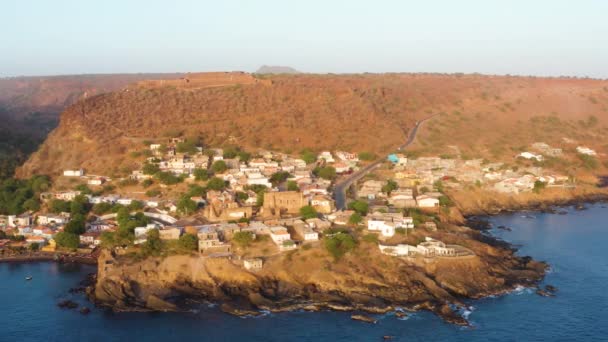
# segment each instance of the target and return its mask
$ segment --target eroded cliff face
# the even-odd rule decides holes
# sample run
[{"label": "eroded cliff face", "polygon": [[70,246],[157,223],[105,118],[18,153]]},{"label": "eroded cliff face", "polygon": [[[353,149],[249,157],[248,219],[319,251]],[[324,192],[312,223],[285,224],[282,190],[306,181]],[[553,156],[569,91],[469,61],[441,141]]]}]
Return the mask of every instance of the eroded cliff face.
[{"label": "eroded cliff face", "polygon": [[162,259],[152,258],[136,262],[124,257],[116,257],[106,251],[100,256],[97,282],[91,293],[97,303],[118,310],[185,310],[184,302],[186,298],[221,303],[224,310],[236,314],[254,314],[260,310],[281,311],[297,309],[309,309],[360,310],[370,312],[386,312],[398,307],[431,310],[449,321],[459,324],[468,324],[465,320],[453,311],[448,304],[461,305],[462,298],[477,298],[506,291],[518,285],[532,286],[542,278],[546,265],[527,258],[516,257],[511,250],[492,241],[483,242],[479,238],[453,238],[475,252],[476,256],[458,258],[414,259],[401,259],[380,254],[375,244],[361,243],[357,250],[337,262],[331,260],[320,247],[286,254],[266,260],[263,269],[254,272],[245,270],[239,261],[224,259],[204,259],[198,256],[170,256]]}]

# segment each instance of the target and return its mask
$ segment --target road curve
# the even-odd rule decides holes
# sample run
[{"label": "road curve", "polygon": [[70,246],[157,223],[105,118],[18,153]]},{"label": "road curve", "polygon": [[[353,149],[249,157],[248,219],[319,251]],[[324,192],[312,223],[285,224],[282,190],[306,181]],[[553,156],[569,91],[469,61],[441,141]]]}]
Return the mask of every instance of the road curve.
[{"label": "road curve", "polygon": [[[355,182],[380,165],[389,156],[386,155],[380,158],[349,176],[338,183],[334,185],[333,195],[334,197],[336,209],[341,210],[346,209],[346,190]],[[398,147],[399,150],[403,150],[414,142],[419,127],[425,122],[440,114],[435,114],[420,121],[418,121],[411,131],[406,142],[402,145]]]}]

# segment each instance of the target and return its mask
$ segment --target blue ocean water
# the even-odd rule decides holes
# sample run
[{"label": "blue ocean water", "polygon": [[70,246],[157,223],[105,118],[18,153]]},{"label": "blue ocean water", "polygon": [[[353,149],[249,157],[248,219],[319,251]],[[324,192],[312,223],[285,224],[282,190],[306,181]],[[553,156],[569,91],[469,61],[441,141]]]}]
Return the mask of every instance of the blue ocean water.
[{"label": "blue ocean water", "polygon": [[[202,308],[198,313],[110,313],[96,308],[86,317],[76,311],[62,310],[55,305],[61,298],[71,298],[90,307],[82,295],[69,295],[68,289],[77,285],[94,268],[82,265],[59,265],[52,263],[0,264],[0,341],[151,341],[174,340],[225,341],[381,341],[384,335],[394,336],[394,341],[576,341],[608,340],[608,209],[598,204],[585,211],[568,210],[568,215],[528,213],[535,218],[528,218],[522,213],[495,216],[491,220],[495,226],[503,225],[511,227],[513,231],[493,230],[492,234],[520,246],[520,255],[528,255],[549,262],[552,268],[544,283],[558,286],[556,298],[539,297],[531,289],[521,289],[508,295],[469,302],[474,308],[468,315],[474,327],[464,328],[447,324],[432,314],[424,312],[416,313],[404,320],[388,315],[378,315],[379,323],[375,325],[352,321],[349,314],[332,312],[313,313],[301,312],[268,315],[256,318],[238,318],[221,313],[217,308]],[[30,282],[23,279],[28,275],[34,276]]]}]

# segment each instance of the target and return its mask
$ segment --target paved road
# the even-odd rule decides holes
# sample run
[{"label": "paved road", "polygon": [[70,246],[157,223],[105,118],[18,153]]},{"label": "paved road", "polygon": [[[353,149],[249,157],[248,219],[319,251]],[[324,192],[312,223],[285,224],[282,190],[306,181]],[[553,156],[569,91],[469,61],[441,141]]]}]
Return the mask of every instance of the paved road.
[{"label": "paved road", "polygon": [[[378,159],[377,160],[354,173],[350,175],[346,178],[335,184],[333,193],[336,207],[339,210],[346,208],[346,190],[355,182],[370,172],[384,162],[388,156],[388,155]],[[411,131],[406,142],[402,145],[398,147],[399,150],[403,150],[413,142],[416,136],[418,128],[426,121],[434,117],[439,114],[435,114],[420,121],[418,121]]]}]

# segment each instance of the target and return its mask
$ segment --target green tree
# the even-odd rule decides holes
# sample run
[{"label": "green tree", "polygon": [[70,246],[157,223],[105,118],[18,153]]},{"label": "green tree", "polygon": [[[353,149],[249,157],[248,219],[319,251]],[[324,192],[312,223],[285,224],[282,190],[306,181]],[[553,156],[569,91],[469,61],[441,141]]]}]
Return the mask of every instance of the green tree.
[{"label": "green tree", "polygon": [[207,181],[209,178],[209,174],[207,170],[198,168],[196,169],[195,169],[193,173],[196,181]]},{"label": "green tree", "polygon": [[161,171],[160,170],[159,166],[156,164],[149,163],[145,163],[142,169],[142,172],[146,175],[154,175]]},{"label": "green tree", "polygon": [[74,200],[70,202],[70,213],[73,215],[78,215],[76,214],[85,215],[88,213],[89,209],[88,199],[83,195],[77,195]]},{"label": "green tree", "polygon": [[160,182],[166,185],[174,185],[179,183],[183,181],[183,179],[182,178],[175,175],[171,172],[159,172],[154,176],[158,178]]},{"label": "green tree", "polygon": [[79,237],[78,235],[72,233],[64,232],[58,232],[54,237],[54,239],[59,247],[63,247],[67,248],[74,249],[78,248],[80,242]]},{"label": "green tree", "polygon": [[217,160],[219,161],[215,161],[211,167],[211,168],[214,173],[219,174],[224,173],[228,168],[227,164],[222,160]]},{"label": "green tree", "polygon": [[362,216],[357,211],[350,216],[348,223],[349,221],[349,224],[355,226],[360,224],[363,220]]},{"label": "green tree", "polygon": [[289,172],[284,171],[280,171],[272,174],[269,180],[275,186],[281,183],[286,181],[289,177],[290,176]]},{"label": "green tree", "polygon": [[92,209],[93,213],[97,215],[102,215],[111,212],[112,208],[112,204],[105,202],[101,202],[103,203],[98,203],[94,205]]},{"label": "green tree", "polygon": [[218,191],[223,190],[226,188],[226,184],[224,180],[220,178],[216,177],[212,177],[207,183],[207,189],[211,190],[215,190]]},{"label": "green tree", "polygon": [[162,248],[162,241],[160,237],[159,231],[156,229],[152,229],[147,232],[146,242],[142,245],[142,253],[147,256],[157,256],[161,254]]},{"label": "green tree", "polygon": [[433,183],[434,188],[438,190],[436,191],[443,192],[444,192],[444,186],[442,181],[440,180],[438,180]]},{"label": "green tree", "polygon": [[310,164],[314,163],[317,159],[317,154],[312,151],[308,149],[306,149],[301,152],[300,158],[306,162],[306,164]]},{"label": "green tree", "polygon": [[238,156],[240,161],[244,163],[248,163],[251,158],[251,154],[247,152],[243,151],[239,151]]},{"label": "green tree", "polygon": [[73,215],[72,216],[69,222],[65,225],[64,230],[65,232],[77,235],[83,234],[85,231],[85,219],[83,215],[78,213],[77,213]]},{"label": "green tree", "polygon": [[398,189],[398,184],[393,180],[389,179],[386,184],[382,187],[382,191],[390,195],[391,192],[397,189]]},{"label": "green tree", "polygon": [[342,257],[347,253],[353,250],[356,246],[356,242],[354,238],[350,234],[341,232],[325,239],[324,244],[327,251],[333,256],[335,260],[339,260]]},{"label": "green tree", "polygon": [[246,231],[239,231],[241,232],[236,232],[233,236],[232,241],[234,242],[241,247],[246,247],[250,245],[253,241],[254,237],[253,233]]},{"label": "green tree", "polygon": [[318,176],[321,178],[328,180],[332,180],[336,178],[336,170],[334,167],[330,166],[326,166],[318,170]]},{"label": "green tree", "polygon": [[151,189],[147,191],[146,190],[145,195],[148,197],[152,197],[150,198],[157,197],[161,194],[161,191],[158,189]]},{"label": "green tree", "polygon": [[38,199],[34,198],[30,198],[23,203],[23,209],[27,211],[27,210],[36,211],[40,210],[40,203]]},{"label": "green tree", "polygon": [[177,205],[177,210],[181,213],[185,215],[190,215],[196,211],[197,207],[197,203],[190,199],[191,198],[187,195],[183,195],[178,201],[176,207]]},{"label": "green tree", "polygon": [[359,159],[363,161],[371,161],[376,159],[376,155],[370,152],[360,152],[358,156]]},{"label": "green tree", "polygon": [[287,190],[290,191],[298,191],[300,190],[298,185],[296,181],[290,180],[288,181],[287,182]]},{"label": "green tree", "polygon": [[57,199],[53,199],[49,204],[49,210],[53,213],[70,212],[70,202],[69,202],[62,200]]},{"label": "green tree", "polygon": [[534,183],[533,192],[538,194],[539,193],[546,187],[546,183],[539,180],[536,180]]},{"label": "green tree", "polygon": [[306,220],[307,219],[314,218],[318,217],[318,214],[316,210],[312,206],[308,205],[301,207],[299,211],[302,218],[302,219]]},{"label": "green tree", "polygon": [[358,200],[351,202],[348,204],[348,208],[355,211],[361,215],[363,216],[367,215],[367,214],[369,207],[368,203],[364,201]]},{"label": "green tree", "polygon": [[179,153],[194,154],[198,152],[197,145],[196,147],[197,143],[194,139],[187,139],[183,142],[178,143],[176,147],[176,151]]},{"label": "green tree", "polygon": [[141,184],[144,188],[148,188],[150,186],[154,183],[152,179],[147,179],[143,180]]},{"label": "green tree", "polygon": [[239,191],[237,191],[235,195],[237,200],[237,201],[242,202],[246,201],[249,197],[249,195],[247,193]]},{"label": "green tree", "polygon": [[183,249],[187,251],[192,251],[197,250],[198,246],[198,237],[192,234],[185,234],[179,238],[179,246]]}]

